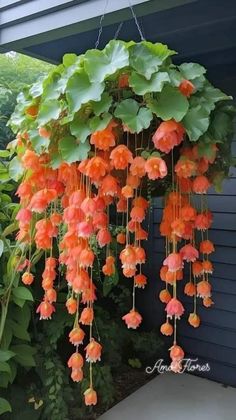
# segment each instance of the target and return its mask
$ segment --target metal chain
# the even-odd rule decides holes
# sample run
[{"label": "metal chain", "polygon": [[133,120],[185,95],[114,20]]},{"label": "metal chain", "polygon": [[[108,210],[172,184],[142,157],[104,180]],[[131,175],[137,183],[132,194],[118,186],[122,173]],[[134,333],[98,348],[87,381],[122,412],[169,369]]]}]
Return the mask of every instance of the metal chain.
[{"label": "metal chain", "polygon": [[143,41],[145,41],[145,38],[142,32],[142,30],[138,21],[138,19],[135,13],[133,6],[131,2],[131,0],[128,0],[130,9],[135,22],[137,28],[141,39]]},{"label": "metal chain", "polygon": [[98,33],[98,35],[95,45],[95,49],[97,49],[99,45],[101,36],[102,35],[103,27],[103,21],[105,17],[106,12],[108,5],[109,0],[106,0],[106,1],[103,13],[100,19],[100,25]]},{"label": "metal chain", "polygon": [[[103,29],[103,21],[105,17],[106,12],[108,5],[109,0],[106,0],[106,1],[103,13],[100,19],[100,23],[99,27],[98,36],[95,45],[95,49],[97,49],[99,45]],[[128,0],[129,7],[130,9],[137,28],[141,39],[143,42],[145,39],[140,24],[139,24],[137,16],[134,10],[134,8],[131,2],[131,0]],[[118,27],[116,32],[114,36],[114,39],[118,39],[117,38],[123,25],[123,22],[121,22]]]}]

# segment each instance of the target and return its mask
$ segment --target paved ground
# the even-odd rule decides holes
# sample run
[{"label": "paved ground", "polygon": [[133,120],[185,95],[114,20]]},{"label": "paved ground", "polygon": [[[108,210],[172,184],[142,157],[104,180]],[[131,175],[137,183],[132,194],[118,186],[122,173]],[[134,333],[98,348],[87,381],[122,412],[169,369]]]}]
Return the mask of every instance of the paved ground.
[{"label": "paved ground", "polygon": [[157,377],[111,409],[99,418],[99,420],[236,420],[236,389],[231,387],[224,387],[220,384],[188,374],[178,374],[166,373]]}]

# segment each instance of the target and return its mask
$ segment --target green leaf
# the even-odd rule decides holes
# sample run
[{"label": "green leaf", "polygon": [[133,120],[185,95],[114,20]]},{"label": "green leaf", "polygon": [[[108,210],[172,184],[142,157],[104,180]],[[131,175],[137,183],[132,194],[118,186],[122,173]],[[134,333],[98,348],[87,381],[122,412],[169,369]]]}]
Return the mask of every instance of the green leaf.
[{"label": "green leaf", "polygon": [[50,138],[48,137],[44,137],[40,136],[38,130],[30,130],[29,133],[30,139],[33,147],[36,153],[39,154],[43,152],[43,151],[47,151],[48,147],[50,143]]},{"label": "green leaf", "polygon": [[112,119],[112,115],[110,113],[106,113],[101,116],[103,118],[101,118],[98,116],[93,117],[90,121],[90,128],[92,132],[99,131],[100,131],[106,128],[111,120]]},{"label": "green leaf", "polygon": [[5,362],[0,362],[0,372],[5,372],[10,373],[11,371],[9,364]]},{"label": "green leaf", "polygon": [[5,362],[9,360],[10,359],[15,356],[15,352],[8,350],[0,350],[0,362]]},{"label": "green leaf", "polygon": [[19,286],[19,287],[13,289],[12,293],[14,297],[18,298],[19,299],[25,300],[32,301],[34,300],[32,294],[29,289],[23,286]]},{"label": "green leaf", "polygon": [[57,151],[55,151],[51,157],[51,161],[50,162],[52,169],[58,169],[61,164],[63,160],[62,159],[61,153],[60,153]]},{"label": "green leaf", "polygon": [[40,78],[40,80],[33,84],[29,91],[30,95],[34,98],[41,96],[43,92],[43,81],[45,77],[41,77],[43,78]]},{"label": "green leaf", "polygon": [[9,403],[6,399],[2,398],[0,398],[0,415],[1,415],[7,412],[12,412],[12,409]]},{"label": "green leaf", "polygon": [[9,156],[10,153],[9,150],[0,150],[0,157],[4,158]]},{"label": "green leaf", "polygon": [[172,85],[176,87],[178,87],[183,80],[184,79],[182,75],[178,70],[174,68],[170,68],[168,71],[169,77]]},{"label": "green leaf", "polygon": [[143,95],[147,93],[148,92],[160,92],[162,89],[165,82],[169,82],[170,80],[167,72],[158,72],[152,75],[149,81],[144,76],[140,75],[135,72],[132,72],[131,76],[129,78],[129,84],[133,89],[135,93],[139,95]]},{"label": "green leaf", "polygon": [[193,80],[201,76],[206,73],[206,69],[204,67],[197,63],[184,63],[179,66],[179,69],[184,78],[188,80]]},{"label": "green leaf", "polygon": [[11,178],[12,179],[16,181],[20,181],[19,180],[22,176],[24,172],[24,169],[18,157],[16,156],[10,161],[9,166],[9,175]]},{"label": "green leaf", "polygon": [[149,108],[159,117],[164,121],[169,120],[173,118],[177,121],[181,121],[186,114],[188,110],[189,106],[188,100],[180,93],[178,89],[169,85],[165,85],[163,89],[159,95],[157,100],[150,101],[148,104]]},{"label": "green leaf", "polygon": [[208,159],[212,159],[214,157],[215,153],[214,149],[211,144],[212,143],[207,143],[200,141],[199,140],[198,147],[198,153],[199,157],[207,157]]},{"label": "green leaf", "polygon": [[72,53],[68,53],[63,56],[63,65],[66,67],[68,67],[74,64],[75,64],[78,59],[78,56],[76,54]]},{"label": "green leaf", "polygon": [[22,340],[29,341],[30,341],[30,336],[28,332],[25,328],[24,326],[19,323],[12,320],[9,320],[13,333],[14,336]]},{"label": "green leaf", "polygon": [[104,92],[101,97],[101,101],[97,102],[92,101],[91,105],[95,115],[99,116],[101,114],[105,112],[108,112],[112,103],[112,97],[106,92]]},{"label": "green leaf", "polygon": [[117,118],[120,118],[125,125],[133,132],[139,133],[144,129],[148,128],[152,119],[152,114],[150,110],[144,107],[139,108],[139,103],[132,99],[126,99],[119,103],[117,107],[114,114]]},{"label": "green leaf", "polygon": [[2,256],[4,249],[4,244],[3,240],[0,239],[0,258]]},{"label": "green leaf", "polygon": [[39,109],[38,120],[39,125],[42,126],[46,124],[52,120],[57,120],[59,117],[61,111],[61,107],[59,102],[55,99],[50,99],[52,100],[48,100],[42,103]]},{"label": "green leaf", "polygon": [[140,74],[146,77],[146,79],[150,79],[153,73],[157,72],[158,68],[164,61],[167,57],[174,54],[176,52],[169,50],[167,46],[163,44],[159,43],[153,44],[149,42],[142,42],[134,45],[129,48],[130,56],[130,65]]},{"label": "green leaf", "polygon": [[66,91],[66,95],[69,107],[70,112],[75,113],[81,108],[82,104],[86,104],[88,102],[92,100],[96,101],[100,101],[102,93],[104,89],[104,83],[100,83],[96,82],[97,83],[90,82],[88,75],[87,75],[83,69],[79,72],[75,72],[70,78],[67,85]]},{"label": "green leaf", "polygon": [[207,131],[209,124],[209,114],[205,109],[200,106],[202,105],[198,105],[198,106],[194,108],[190,108],[183,120],[184,127],[185,127],[188,135],[190,139],[190,141],[197,141],[201,135],[205,133]]},{"label": "green leaf", "polygon": [[118,70],[128,66],[129,62],[129,54],[127,49],[125,45],[122,41],[117,41],[111,40],[108,44],[103,51],[95,50],[91,50],[87,51],[84,57],[84,63],[85,69],[88,75],[91,82],[96,82],[98,83],[103,82],[106,77],[113,74]]},{"label": "green leaf", "polygon": [[72,163],[74,162],[83,160],[87,158],[89,150],[90,150],[90,145],[88,141],[86,141],[83,143],[77,143],[75,137],[69,136],[67,136],[61,140],[59,144],[59,149],[61,153],[63,160],[64,160],[68,163]]},{"label": "green leaf", "polygon": [[80,142],[83,143],[85,142],[89,134],[91,134],[91,129],[88,123],[88,121],[85,121],[79,118],[80,117],[75,117],[74,121],[70,124],[70,130],[72,135],[79,139]]},{"label": "green leaf", "polygon": [[11,347],[12,350],[15,354],[14,360],[15,360],[21,365],[25,367],[29,367],[37,365],[35,363],[35,361],[33,356],[36,352],[36,349],[26,344],[19,344]]}]

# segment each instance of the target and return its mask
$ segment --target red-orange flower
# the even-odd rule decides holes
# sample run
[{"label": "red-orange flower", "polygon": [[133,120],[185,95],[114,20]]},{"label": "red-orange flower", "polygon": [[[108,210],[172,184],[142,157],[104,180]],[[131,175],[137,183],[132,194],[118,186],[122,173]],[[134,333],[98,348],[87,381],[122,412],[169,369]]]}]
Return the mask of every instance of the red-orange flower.
[{"label": "red-orange flower", "polygon": [[133,157],[131,151],[124,145],[120,145],[115,148],[112,151],[110,155],[110,159],[111,159],[113,166],[114,164],[115,169],[124,169],[129,165],[127,164],[132,163],[133,159]]},{"label": "red-orange flower", "polygon": [[174,120],[170,120],[168,121],[162,122],[156,131],[152,139],[156,148],[161,151],[167,153],[169,153],[173,148],[181,143],[183,139],[184,133],[185,131],[183,126],[179,123],[178,123]]},{"label": "red-orange flower", "polygon": [[194,87],[193,83],[186,79],[184,79],[180,84],[178,88],[181,93],[185,96],[187,97],[191,96],[191,95],[194,91],[195,87]]},{"label": "red-orange flower", "polygon": [[84,393],[85,401],[85,405],[87,406],[96,405],[97,403],[97,395],[96,391],[92,388],[88,388]]},{"label": "red-orange flower", "polygon": [[106,161],[100,157],[99,156],[95,156],[89,160],[86,166],[86,175],[92,179],[94,181],[98,180],[106,175],[108,169],[108,165]]},{"label": "red-orange flower", "polygon": [[22,276],[22,279],[21,279],[24,284],[26,285],[30,285],[32,284],[34,280],[34,276],[30,273],[29,272],[25,272]]},{"label": "red-orange flower", "polygon": [[79,321],[84,325],[90,325],[93,321],[94,317],[94,313],[92,308],[87,307],[82,310],[81,315]]},{"label": "red-orange flower", "polygon": [[97,131],[92,134],[90,138],[90,143],[94,145],[99,149],[105,151],[110,149],[108,148],[115,146],[115,142],[116,138],[115,134],[113,132],[113,128],[117,125],[115,122],[111,121],[107,127],[103,130]]},{"label": "red-orange flower", "polygon": [[132,164],[131,162],[130,170],[131,174],[140,178],[141,178],[146,174],[145,163],[146,162],[144,158],[140,156],[138,156],[134,158]]},{"label": "red-orange flower", "polygon": [[175,166],[175,171],[178,177],[181,178],[188,178],[194,175],[196,171],[197,168],[196,163],[184,157],[183,157],[179,159]]},{"label": "red-orange flower", "polygon": [[210,183],[206,176],[202,175],[200,175],[195,178],[192,185],[193,191],[198,194],[206,194],[211,184]]},{"label": "red-orange flower", "polygon": [[191,297],[195,295],[196,293],[196,288],[194,284],[194,282],[193,284],[190,280],[190,282],[186,283],[184,290],[184,292],[187,296],[191,296]]},{"label": "red-orange flower", "polygon": [[140,288],[144,288],[146,286],[147,282],[147,278],[144,274],[140,273],[141,274],[137,274],[134,278],[134,281],[135,287]]},{"label": "red-orange flower", "polygon": [[73,328],[69,334],[69,340],[72,344],[76,346],[83,343],[83,342],[85,335],[84,331],[78,326],[74,328]]},{"label": "red-orange flower", "polygon": [[41,302],[36,311],[38,313],[40,313],[40,320],[43,319],[51,319],[52,313],[55,312],[55,307],[50,303],[46,300],[45,300]]},{"label": "red-orange flower", "polygon": [[140,325],[142,321],[142,317],[136,310],[132,309],[131,311],[122,317],[122,320],[124,320],[128,328],[136,329]]},{"label": "red-orange flower", "polygon": [[167,174],[167,168],[166,164],[164,160],[158,157],[152,157],[148,159],[145,164],[145,169],[147,173],[148,178],[152,180],[155,180],[159,178],[164,178]]},{"label": "red-orange flower", "polygon": [[161,333],[166,336],[171,336],[173,333],[173,328],[171,324],[168,321],[166,322],[165,323],[161,325],[160,330]]},{"label": "red-orange flower", "polygon": [[125,74],[121,74],[119,77],[118,82],[118,87],[122,89],[128,87],[129,85],[129,75],[127,73],[123,73]]},{"label": "red-orange flower", "polygon": [[81,369],[83,367],[84,363],[84,362],[83,358],[81,354],[77,352],[74,352],[70,357],[67,363],[68,367],[70,368],[77,369]]},{"label": "red-orange flower", "polygon": [[201,297],[202,298],[206,298],[211,296],[211,286],[209,282],[205,280],[203,280],[197,284],[197,296]]},{"label": "red-orange flower", "polygon": [[162,303],[166,303],[166,304],[171,300],[171,296],[169,291],[167,289],[163,289],[159,294],[159,298]]},{"label": "red-orange flower", "polygon": [[86,354],[86,361],[93,363],[101,360],[101,356],[102,346],[92,338],[91,339],[89,343],[85,348]]},{"label": "red-orange flower", "polygon": [[71,297],[72,298],[70,298],[66,301],[66,305],[68,313],[71,314],[75,314],[77,309],[77,300]]},{"label": "red-orange flower", "polygon": [[200,243],[199,248],[201,253],[209,255],[210,254],[215,250],[213,243],[209,240],[205,240]]}]

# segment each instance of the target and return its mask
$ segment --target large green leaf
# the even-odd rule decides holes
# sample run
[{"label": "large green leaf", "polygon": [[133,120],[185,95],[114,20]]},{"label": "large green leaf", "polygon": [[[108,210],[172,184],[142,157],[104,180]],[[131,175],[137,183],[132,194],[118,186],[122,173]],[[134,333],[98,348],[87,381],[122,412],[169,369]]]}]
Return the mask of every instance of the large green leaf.
[{"label": "large green leaf", "polygon": [[186,129],[188,135],[191,141],[197,141],[201,135],[205,133],[207,131],[209,124],[209,113],[203,108],[199,105],[198,106],[194,108],[190,108],[183,120],[183,123]]},{"label": "large green leaf", "polygon": [[46,124],[52,120],[57,120],[59,117],[61,111],[61,107],[59,102],[55,99],[51,99],[46,101],[42,103],[39,109],[38,119],[38,123],[41,127],[42,126]]},{"label": "large green leaf", "polygon": [[99,101],[101,99],[101,95],[104,89],[104,83],[97,83],[99,82],[94,83],[90,81],[88,76],[85,71],[81,71],[73,74],[68,81],[66,92],[66,96],[68,101],[69,109],[71,113],[77,112],[81,108],[82,104],[85,104],[91,100],[95,101]]},{"label": "large green leaf", "polygon": [[165,82],[169,82],[170,80],[167,72],[158,72],[152,75],[150,79],[148,80],[143,76],[135,72],[132,72],[131,76],[129,78],[129,84],[133,89],[135,93],[139,95],[143,95],[149,92],[160,92],[162,89]]},{"label": "large green leaf", "polygon": [[12,345],[11,349],[15,354],[14,360],[15,360],[21,365],[25,367],[28,367],[35,366],[34,354],[36,353],[36,349],[32,347],[27,344],[18,344],[13,346]]},{"label": "large green leaf", "polygon": [[17,155],[10,161],[9,166],[9,175],[13,180],[18,181],[22,176],[24,172],[24,169]]},{"label": "large green leaf", "polygon": [[50,138],[48,137],[44,137],[40,136],[38,130],[29,130],[29,132],[30,140],[35,151],[38,154],[42,153],[43,151],[47,151],[48,147],[50,143]]},{"label": "large green leaf", "polygon": [[90,121],[90,127],[92,132],[96,131],[100,131],[106,128],[111,120],[112,119],[112,115],[109,113],[105,113],[101,115],[103,116],[97,116],[93,117]]},{"label": "large green leaf", "polygon": [[97,102],[92,101],[91,106],[92,104],[92,109],[95,114],[95,115],[99,116],[101,114],[105,112],[108,112],[112,103],[112,97],[106,92],[104,92],[101,97],[101,100]]},{"label": "large green leaf", "polygon": [[148,128],[152,119],[152,114],[150,110],[145,107],[140,107],[138,102],[132,99],[126,99],[119,103],[114,113],[116,117],[121,119],[124,124],[132,131],[130,132],[135,132],[139,133],[144,129]]},{"label": "large green leaf", "polygon": [[32,294],[29,289],[23,286],[19,286],[19,287],[13,289],[13,293],[12,291],[13,296],[19,299],[32,301],[34,300]]},{"label": "large green leaf", "polygon": [[10,373],[11,370],[9,364],[6,362],[0,362],[0,372],[5,372]]},{"label": "large green leaf", "polygon": [[181,121],[186,114],[188,110],[189,106],[188,100],[180,93],[178,89],[169,85],[164,85],[163,89],[159,95],[157,100],[149,101],[148,105],[152,111],[159,117],[164,120],[169,120],[173,118],[177,121]]},{"label": "large green leaf", "polygon": [[84,143],[91,132],[91,129],[89,125],[88,121],[85,121],[78,117],[75,117],[74,121],[70,124],[70,128],[71,134],[77,138],[82,143]]},{"label": "large green leaf", "polygon": [[15,356],[15,353],[13,351],[7,350],[0,350],[0,362],[5,362],[9,360],[10,359]]},{"label": "large green leaf", "polygon": [[108,44],[103,51],[95,50],[91,50],[87,51],[84,57],[84,63],[85,69],[88,75],[91,82],[96,82],[98,83],[103,82],[106,77],[113,74],[118,70],[128,66],[129,62],[129,56],[127,48],[122,41],[116,41],[112,40]]},{"label": "large green leaf", "polygon": [[1,415],[7,412],[12,412],[12,409],[9,403],[6,399],[2,398],[0,398],[0,415]]},{"label": "large green leaf", "polygon": [[167,46],[163,44],[159,43],[153,44],[149,42],[142,42],[134,45],[129,48],[130,56],[130,65],[140,74],[146,77],[146,79],[150,79],[153,73],[157,72],[158,68],[164,61],[167,57],[174,54],[176,52],[169,50]]},{"label": "large green leaf", "polygon": [[80,161],[86,159],[88,155],[88,153],[90,149],[90,145],[88,141],[86,141],[83,143],[79,143],[79,145],[76,141],[76,138],[71,136],[66,136],[60,141],[59,146],[59,150],[61,153],[63,160],[67,162],[68,163],[72,163],[76,161]]},{"label": "large green leaf", "polygon": [[206,73],[206,69],[204,67],[197,63],[184,63],[179,66],[179,69],[184,78],[189,80],[193,80],[201,76]]}]

